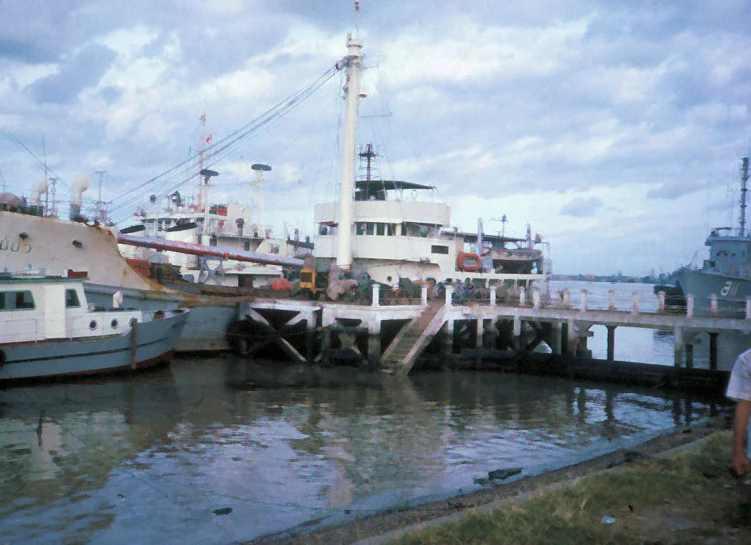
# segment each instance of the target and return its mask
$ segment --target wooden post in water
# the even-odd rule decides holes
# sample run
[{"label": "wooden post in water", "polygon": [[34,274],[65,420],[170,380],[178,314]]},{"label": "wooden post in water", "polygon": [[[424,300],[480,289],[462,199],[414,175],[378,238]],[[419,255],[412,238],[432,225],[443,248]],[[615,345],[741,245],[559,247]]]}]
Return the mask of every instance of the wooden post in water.
[{"label": "wooden post in water", "polygon": [[446,361],[446,364],[450,364],[453,356],[453,346],[454,328],[454,324],[453,320],[449,318],[446,322],[446,338],[444,347],[444,357]]},{"label": "wooden post in water", "polygon": [[607,361],[614,361],[615,334],[616,326],[607,325]]},{"label": "wooden post in water", "polygon": [[577,356],[577,349],[578,341],[577,332],[574,320],[569,320],[567,324],[567,350],[566,352],[568,356]]},{"label": "wooden post in water", "polygon": [[370,369],[380,369],[381,345],[381,337],[380,322],[375,316],[368,323],[367,357],[367,359]]},{"label": "wooden post in water", "polygon": [[135,317],[131,319],[131,369],[135,370],[137,367],[137,353],[138,321]]},{"label": "wooden post in water", "polygon": [[683,337],[682,328],[678,327],[674,327],[674,367],[682,367],[684,345],[683,341]]},{"label": "wooden post in water", "polygon": [[476,368],[481,370],[482,366],[482,358],[483,340],[484,328],[483,319],[480,315],[476,320],[476,341],[475,345],[476,351]]},{"label": "wooden post in water", "polygon": [[718,364],[718,345],[717,343],[718,333],[714,332],[709,332],[709,366],[710,370],[717,370]]}]

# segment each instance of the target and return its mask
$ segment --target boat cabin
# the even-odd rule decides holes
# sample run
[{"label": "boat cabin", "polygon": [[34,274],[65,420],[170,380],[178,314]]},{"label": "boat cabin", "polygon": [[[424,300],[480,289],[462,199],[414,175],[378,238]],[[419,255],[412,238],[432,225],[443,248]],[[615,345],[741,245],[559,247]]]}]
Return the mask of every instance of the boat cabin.
[{"label": "boat cabin", "polygon": [[43,272],[12,273],[4,272],[0,274],[0,346],[7,344],[37,342],[49,340],[98,338],[104,335],[118,335],[126,333],[130,330],[130,321],[139,312],[131,310],[108,310],[89,308],[83,288],[82,278],[48,276]]}]

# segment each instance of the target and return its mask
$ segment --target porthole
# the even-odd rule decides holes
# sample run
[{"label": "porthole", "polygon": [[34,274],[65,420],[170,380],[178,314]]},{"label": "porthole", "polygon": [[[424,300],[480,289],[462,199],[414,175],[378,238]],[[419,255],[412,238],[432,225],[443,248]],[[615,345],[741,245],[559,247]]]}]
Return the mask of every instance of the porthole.
[{"label": "porthole", "polygon": [[97,327],[97,322],[94,320],[92,320],[89,325],[89,327],[91,330],[95,330]]},{"label": "porthole", "polygon": [[115,329],[117,328],[119,324],[117,319],[113,319],[111,322],[111,326],[114,330]]},{"label": "porthole", "polygon": [[83,245],[81,241],[77,240],[75,240],[71,243],[77,248],[82,248]]}]

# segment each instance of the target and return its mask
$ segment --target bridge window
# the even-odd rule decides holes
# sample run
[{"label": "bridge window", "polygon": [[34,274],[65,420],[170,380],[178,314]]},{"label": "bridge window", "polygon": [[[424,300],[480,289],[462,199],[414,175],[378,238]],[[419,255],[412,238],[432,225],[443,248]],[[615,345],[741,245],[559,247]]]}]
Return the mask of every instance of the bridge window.
[{"label": "bridge window", "polygon": [[379,236],[384,236],[385,233],[385,229],[386,225],[382,223],[377,223],[376,226],[376,234]]},{"label": "bridge window", "polygon": [[431,248],[431,253],[438,254],[443,254],[447,255],[449,252],[449,250],[448,246],[432,245]]},{"label": "bridge window", "polygon": [[66,308],[76,308],[80,307],[80,302],[77,293],[75,289],[66,289]]},{"label": "bridge window", "polygon": [[374,223],[372,222],[366,222],[366,235],[373,235],[374,233]]}]

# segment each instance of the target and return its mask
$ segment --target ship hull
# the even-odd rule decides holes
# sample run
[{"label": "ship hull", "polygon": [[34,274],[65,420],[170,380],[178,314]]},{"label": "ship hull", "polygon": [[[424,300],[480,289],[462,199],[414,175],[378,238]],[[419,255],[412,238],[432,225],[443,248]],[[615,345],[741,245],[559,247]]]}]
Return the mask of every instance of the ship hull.
[{"label": "ship hull", "polygon": [[699,316],[711,314],[711,300],[713,294],[717,296],[717,312],[719,316],[734,318],[745,318],[746,310],[746,298],[751,296],[751,279],[700,270],[683,269],[678,275],[678,280],[686,296],[693,295],[694,299],[694,314]]}]

